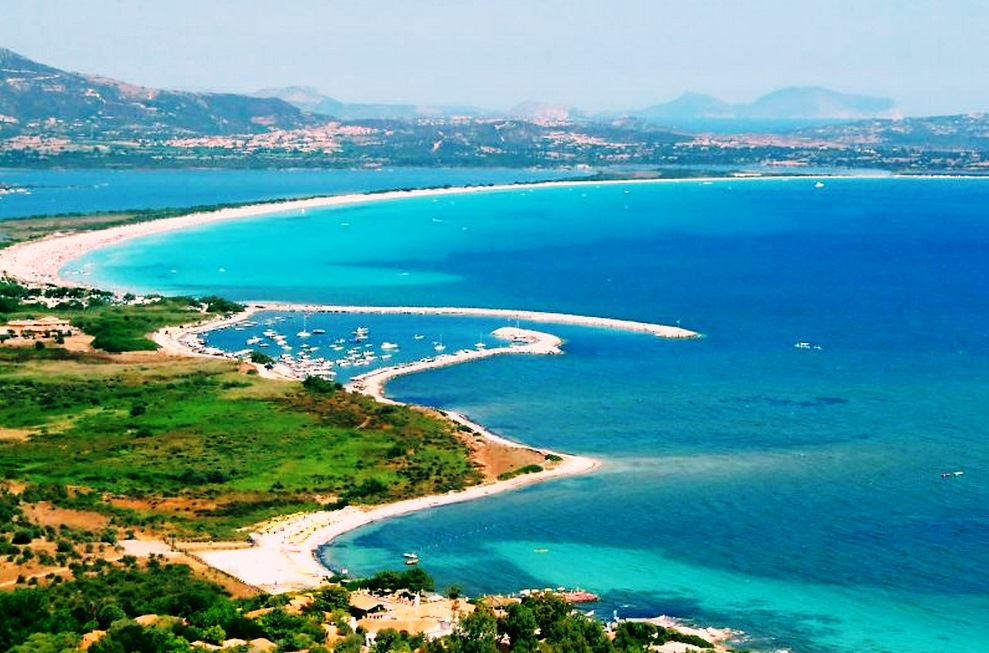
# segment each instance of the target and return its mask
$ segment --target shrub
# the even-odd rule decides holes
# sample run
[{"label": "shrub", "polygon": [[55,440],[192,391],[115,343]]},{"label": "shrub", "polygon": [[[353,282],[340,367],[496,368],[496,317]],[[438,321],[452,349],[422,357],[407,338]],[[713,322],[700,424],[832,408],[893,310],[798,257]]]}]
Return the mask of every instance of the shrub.
[{"label": "shrub", "polygon": [[17,545],[21,545],[30,544],[33,539],[32,533],[30,531],[23,529],[18,529],[14,534],[12,538],[12,544]]}]

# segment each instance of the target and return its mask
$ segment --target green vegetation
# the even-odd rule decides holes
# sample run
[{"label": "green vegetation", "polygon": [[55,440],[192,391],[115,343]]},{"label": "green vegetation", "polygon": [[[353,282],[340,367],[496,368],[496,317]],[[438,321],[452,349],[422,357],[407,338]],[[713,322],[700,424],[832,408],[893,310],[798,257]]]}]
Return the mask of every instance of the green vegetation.
[{"label": "green vegetation", "polygon": [[90,335],[94,336],[92,347],[113,353],[158,349],[157,345],[147,338],[147,334],[161,328],[205,318],[217,313],[240,312],[244,306],[230,303],[214,304],[212,298],[201,300],[187,297],[160,298],[151,304],[136,306],[121,306],[117,305],[103,306],[76,311],[61,311],[60,315],[71,318],[73,325]]},{"label": "green vegetation", "polygon": [[[0,392],[6,399],[0,407],[0,425],[30,431],[28,440],[0,439],[0,475],[33,483],[86,488],[60,503],[107,510],[112,497],[146,500],[148,514],[153,504],[169,497],[208,501],[212,506],[190,506],[167,517],[193,530],[219,537],[231,534],[231,530],[277,514],[312,508],[317,497],[335,497],[343,502],[376,503],[463,488],[480,480],[463,446],[447,424],[409,408],[382,405],[358,394],[312,392],[300,387],[237,374],[233,363],[219,361],[149,365],[108,364],[104,357],[65,353],[60,360],[45,360],[47,352],[20,349],[0,349]],[[114,516],[127,522],[142,524],[137,515],[119,514]]]},{"label": "green vegetation", "polygon": [[64,233],[90,231],[186,215],[193,213],[211,212],[248,205],[274,203],[288,201],[284,198],[272,200],[254,200],[246,202],[223,203],[154,209],[136,209],[87,213],[81,212],[68,212],[55,215],[38,215],[15,218],[0,219],[0,248],[19,242],[41,238],[56,232]]},{"label": "green vegetation", "polygon": [[[31,288],[7,279],[0,279],[0,321],[5,322],[14,319],[31,319],[49,315],[70,319],[73,326],[94,337],[92,347],[113,353],[129,351],[154,350],[158,347],[146,335],[160,328],[187,323],[221,314],[236,313],[244,310],[242,305],[214,296],[201,298],[152,296],[139,304],[132,304],[134,296],[126,296],[120,301],[110,292],[79,288],[63,288],[57,287]],[[52,302],[51,309],[39,302],[44,300]]]},{"label": "green vegetation", "polygon": [[498,475],[498,480],[508,480],[515,477],[526,474],[543,472],[544,468],[542,466],[534,464],[528,464],[502,473]]},{"label": "green vegetation", "polygon": [[350,581],[344,584],[349,590],[364,589],[380,593],[394,592],[401,589],[406,589],[413,592],[432,592],[435,588],[434,579],[421,568],[417,567],[403,571],[384,570],[369,578]]},{"label": "green vegetation", "polygon": [[[263,596],[247,600],[231,600],[219,586],[196,578],[186,565],[164,564],[152,558],[143,569],[132,563],[121,566],[106,564],[73,566],[71,580],[42,587],[24,588],[0,594],[0,652],[77,651],[80,636],[95,629],[107,630],[108,634],[88,650],[100,653],[157,651],[192,652],[191,641],[217,643],[229,638],[251,639],[264,637],[279,645],[279,650],[293,651],[323,641],[326,636],[320,625],[324,615],[315,611],[302,615],[290,614],[280,607],[278,599]],[[137,625],[133,618],[153,613],[162,617],[150,626]],[[243,613],[261,607],[273,608],[255,620],[245,617]]]}]

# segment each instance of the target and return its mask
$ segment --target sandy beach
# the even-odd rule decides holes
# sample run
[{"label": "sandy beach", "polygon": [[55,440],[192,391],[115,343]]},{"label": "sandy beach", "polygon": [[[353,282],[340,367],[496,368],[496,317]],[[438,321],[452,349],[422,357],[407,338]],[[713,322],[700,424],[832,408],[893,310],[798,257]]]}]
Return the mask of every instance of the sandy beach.
[{"label": "sandy beach", "polygon": [[[453,421],[467,427],[483,438],[505,446],[524,448],[558,456],[561,461],[549,463],[544,471],[471,487],[463,491],[417,498],[372,508],[349,506],[341,510],[299,514],[274,520],[250,534],[252,548],[214,549],[196,553],[204,562],[269,593],[279,593],[318,586],[332,573],[314,558],[317,548],[348,532],[373,522],[430,508],[473,500],[562,476],[586,473],[598,468],[601,464],[595,459],[541,450],[500,437],[462,415],[452,411],[440,411]],[[431,368],[463,363],[496,355],[515,354],[549,355],[562,353],[560,339],[552,334],[504,326],[491,334],[497,338],[508,341],[509,345],[481,350],[462,351],[425,360],[376,370],[352,379],[346,389],[369,395],[384,403],[399,404],[384,395],[384,385],[389,379]]]},{"label": "sandy beach", "polygon": [[644,179],[585,181],[575,180],[408,190],[367,193],[357,193],[261,203],[130,224],[94,231],[66,234],[56,234],[37,240],[20,243],[0,250],[0,274],[31,284],[49,284],[67,286],[87,286],[81,279],[60,277],[60,270],[69,262],[90,252],[115,245],[127,240],[218,222],[262,216],[276,217],[280,214],[291,216],[302,210],[384,201],[483,192],[516,191],[523,192],[531,189],[574,186],[633,185],[659,183],[708,183],[714,181],[744,181],[734,177],[712,178],[700,179]]},{"label": "sandy beach", "polygon": [[[313,557],[316,548],[347,532],[376,521],[429,508],[481,498],[561,476],[591,472],[601,464],[594,459],[546,451],[562,458],[541,472],[475,486],[463,491],[412,499],[373,508],[349,507],[339,511],[326,511],[294,515],[272,521],[250,534],[253,547],[196,552],[203,561],[265,591],[278,592],[318,586],[330,572]],[[253,205],[127,225],[96,231],[51,236],[0,250],[0,273],[26,283],[80,286],[79,280],[62,278],[58,273],[68,262],[87,253],[132,239],[215,222],[279,213],[290,215],[304,209],[460,193],[517,190],[554,186],[653,183],[672,180],[633,180],[600,182],[552,182],[518,185],[452,188],[345,195]],[[313,306],[315,305],[252,304],[246,313],[158,331],[152,335],[163,351],[176,355],[204,355],[191,347],[186,337],[247,319],[257,310],[290,310],[365,313],[472,315],[626,330],[670,338],[693,338],[700,334],[678,327],[608,318],[520,310],[442,307]],[[390,403],[384,393],[385,382],[400,375],[507,353],[540,354],[560,354],[561,340],[552,334],[504,326],[493,334],[511,343],[507,346],[460,352],[404,365],[381,369],[353,379],[350,388]],[[454,412],[444,412],[451,420],[466,426],[484,438],[507,446],[533,448],[501,438]]]},{"label": "sandy beach", "polygon": [[475,486],[459,492],[416,498],[372,508],[350,506],[338,511],[325,511],[294,515],[272,521],[250,535],[254,547],[226,550],[211,550],[197,553],[205,562],[269,593],[277,593],[318,586],[332,573],[313,557],[317,548],[341,535],[371,523],[421,510],[478,499],[562,476],[586,473],[597,469],[601,463],[593,459],[577,456],[560,456],[564,459],[554,467],[537,474],[521,475],[509,480]]}]

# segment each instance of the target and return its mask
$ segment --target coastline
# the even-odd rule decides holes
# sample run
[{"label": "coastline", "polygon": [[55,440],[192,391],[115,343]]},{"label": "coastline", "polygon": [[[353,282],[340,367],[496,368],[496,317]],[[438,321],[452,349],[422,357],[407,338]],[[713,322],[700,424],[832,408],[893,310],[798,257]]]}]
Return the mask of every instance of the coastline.
[{"label": "coastline", "polygon": [[[224,548],[220,546],[196,551],[195,555],[205,563],[263,591],[280,593],[317,587],[333,573],[316,558],[317,549],[344,534],[374,522],[431,508],[478,499],[559,477],[589,473],[601,467],[600,460],[529,446],[497,435],[455,411],[433,408],[452,422],[463,426],[484,439],[502,446],[529,450],[562,459],[537,473],[523,474],[506,480],[488,481],[463,490],[414,498],[374,507],[349,506],[337,511],[321,511],[284,516],[259,525],[248,535],[252,546]],[[345,389],[367,395],[384,404],[403,405],[385,395],[384,385],[397,376],[499,355],[511,354],[560,355],[562,340],[553,334],[512,327],[502,327],[491,334],[510,343],[505,346],[447,354],[430,359],[381,368],[353,378]],[[213,357],[191,349],[183,340],[185,336],[227,326],[248,319],[260,310],[315,310],[313,305],[253,304],[239,314],[158,330],[152,337],[167,354]],[[409,312],[488,311],[483,309],[379,307],[350,307],[336,306],[332,309],[339,312]],[[276,371],[269,378],[292,380]],[[568,316],[579,321],[582,316]]]},{"label": "coastline", "polygon": [[[367,509],[351,506],[335,511],[323,511],[291,515],[268,522],[250,534],[252,548],[212,549],[197,554],[206,563],[271,594],[317,587],[333,574],[314,556],[317,549],[344,534],[375,522],[431,508],[479,499],[559,477],[592,472],[600,467],[600,461],[587,457],[557,454],[564,459],[556,466],[539,473],[522,475],[508,480],[477,485],[458,492],[414,498]],[[480,429],[482,435],[504,443],[510,442]],[[513,447],[532,448],[512,442]]]},{"label": "coastline", "polygon": [[[332,572],[317,559],[316,551],[339,536],[374,522],[431,508],[474,500],[559,477],[592,472],[601,466],[601,462],[593,458],[556,452],[530,446],[500,437],[455,411],[435,409],[451,421],[467,428],[477,436],[496,444],[538,452],[545,457],[554,456],[561,459],[537,473],[519,475],[509,479],[485,482],[462,490],[404,500],[371,508],[350,506],[337,511],[322,511],[289,515],[263,524],[248,536],[253,545],[249,548],[214,548],[198,552],[198,557],[208,564],[266,592],[277,593],[311,588],[321,585]],[[503,354],[525,354],[548,355],[561,354],[562,340],[552,334],[503,326],[492,333],[495,337],[511,341],[507,346],[445,355],[429,360],[383,368],[353,378],[345,389],[367,395],[382,403],[405,405],[384,395],[384,384],[396,376]],[[211,324],[203,323],[194,328],[205,331]],[[216,325],[231,323],[229,319],[212,323]]]},{"label": "coastline", "polygon": [[[249,536],[252,546],[248,548],[213,548],[197,551],[196,555],[205,563],[266,592],[277,593],[312,588],[322,584],[331,573],[316,557],[316,550],[339,536],[371,523],[430,508],[478,499],[555,478],[592,472],[602,465],[597,459],[551,451],[512,441],[497,435],[455,411],[433,408],[452,422],[464,426],[486,440],[503,446],[539,452],[544,456],[558,456],[561,460],[537,473],[520,475],[507,480],[489,481],[460,491],[414,498],[370,508],[350,506],[340,510],[299,513],[275,519],[260,525]],[[508,345],[439,356],[432,359],[377,369],[352,379],[346,390],[364,394],[384,403],[402,404],[385,396],[384,386],[391,378],[432,368],[463,363],[492,356],[510,354],[561,355],[561,339],[549,333],[503,326],[491,334],[500,339],[510,341]],[[231,316],[160,330],[154,334],[154,339],[168,354],[208,356],[191,350],[183,341],[183,336],[226,326],[247,319],[259,310],[313,310],[313,306],[280,304],[276,305],[250,305],[246,311]],[[333,310],[354,312],[410,310],[404,308],[338,307]],[[417,312],[431,309],[411,309]]]},{"label": "coastline", "polygon": [[[222,328],[246,320],[261,311],[320,313],[426,315],[489,317],[511,320],[564,324],[648,334],[669,339],[692,339],[704,337],[700,333],[680,327],[612,318],[522,310],[472,307],[447,307],[361,306],[250,302],[236,315],[156,330],[150,337],[165,353],[200,357],[223,358],[227,356],[202,351],[188,341],[190,336]],[[384,374],[381,384],[395,376],[433,367],[438,367],[506,352],[504,348],[464,351],[436,356],[426,363],[422,361],[373,370],[354,379],[375,379]],[[546,335],[556,342],[547,344],[540,336],[541,344],[530,351],[520,350],[518,346],[509,351],[527,353],[561,353],[557,350],[544,352],[562,343],[556,336],[520,329],[520,340],[533,344],[527,333]],[[276,363],[272,370],[256,365],[259,374],[270,378],[293,379],[292,371],[282,364]],[[380,393],[375,397],[381,400],[384,394]]]},{"label": "coastline", "polygon": [[[72,287],[90,287],[76,279],[63,278],[59,272],[71,261],[91,252],[116,245],[127,240],[225,221],[278,214],[310,209],[344,206],[394,200],[487,192],[525,191],[540,188],[677,183],[743,182],[771,179],[791,179],[787,177],[762,176],[758,177],[709,177],[665,179],[565,180],[542,182],[404,190],[334,195],[303,199],[251,204],[238,207],[145,221],[92,231],[64,234],[52,234],[41,239],[22,242],[0,249],[0,273],[24,283],[58,285]],[[800,177],[799,179],[812,179],[817,177]]]},{"label": "coastline", "polygon": [[[562,460],[536,474],[525,474],[503,481],[488,482],[457,492],[416,498],[367,509],[350,506],[342,510],[297,514],[263,524],[251,535],[252,547],[226,550],[214,549],[197,553],[204,562],[266,591],[281,592],[319,586],[329,572],[314,556],[316,548],[349,531],[380,520],[433,507],[472,500],[562,476],[591,472],[601,466],[599,460],[543,450],[501,438],[453,411],[440,411],[452,421],[465,426],[489,441],[559,456]],[[83,286],[78,281],[62,278],[59,273],[66,263],[87,253],[135,238],[217,222],[319,207],[338,206],[406,198],[551,187],[680,182],[686,180],[638,180],[567,181],[342,195],[260,204],[137,223],[88,232],[52,236],[0,249],[0,272],[26,283]],[[159,330],[152,336],[166,354],[176,355],[211,356],[197,352],[182,342],[182,336],[216,329],[245,319],[258,310],[316,310],[381,313],[480,315],[631,330],[672,338],[693,338],[700,334],[676,327],[605,318],[501,309],[454,308],[313,306],[257,303],[237,315]],[[561,341],[551,334],[506,328],[507,339],[517,336],[526,340],[525,344],[439,357],[426,366],[414,364],[370,372],[351,388],[381,400],[396,403],[384,396],[383,385],[394,376],[504,353],[558,354]],[[265,375],[285,379],[282,374]]]}]

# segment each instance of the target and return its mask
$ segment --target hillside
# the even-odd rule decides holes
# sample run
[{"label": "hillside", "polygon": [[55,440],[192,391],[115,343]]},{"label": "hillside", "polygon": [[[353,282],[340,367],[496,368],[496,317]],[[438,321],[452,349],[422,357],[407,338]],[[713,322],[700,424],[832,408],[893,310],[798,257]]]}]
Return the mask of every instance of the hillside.
[{"label": "hillside", "polygon": [[98,133],[103,137],[128,136],[215,135],[264,132],[272,128],[288,129],[317,124],[320,120],[279,99],[255,98],[232,94],[183,92],[147,88],[108,78],[63,71],[31,60],[7,49],[0,49],[0,135],[5,137],[35,131],[42,125],[47,135],[90,135]]}]

